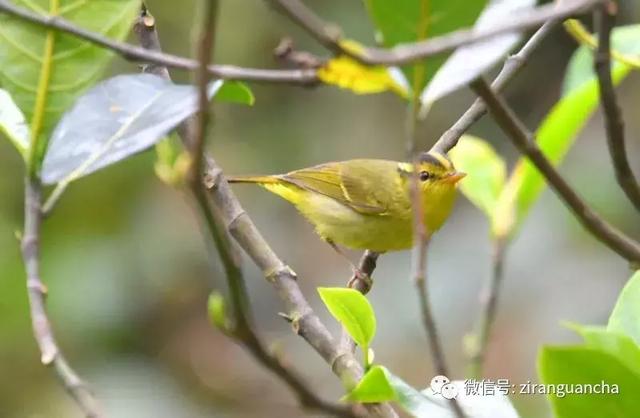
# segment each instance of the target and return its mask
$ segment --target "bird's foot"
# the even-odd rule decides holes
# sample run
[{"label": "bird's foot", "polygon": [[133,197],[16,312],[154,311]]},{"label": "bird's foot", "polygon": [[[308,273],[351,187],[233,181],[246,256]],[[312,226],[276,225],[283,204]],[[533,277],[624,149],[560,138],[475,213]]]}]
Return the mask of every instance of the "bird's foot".
[{"label": "bird's foot", "polygon": [[358,290],[362,293],[366,294],[372,288],[373,282],[370,276],[358,268],[353,265],[353,274],[352,278],[348,281],[347,287]]}]

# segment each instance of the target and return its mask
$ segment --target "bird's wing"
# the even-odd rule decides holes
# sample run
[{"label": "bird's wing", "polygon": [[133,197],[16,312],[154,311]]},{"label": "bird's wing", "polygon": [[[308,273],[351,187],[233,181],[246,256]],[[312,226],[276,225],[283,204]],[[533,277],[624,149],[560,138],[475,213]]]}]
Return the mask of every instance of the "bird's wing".
[{"label": "bird's wing", "polygon": [[382,174],[364,164],[354,164],[350,161],[338,163],[329,163],[294,171],[282,176],[281,178],[304,189],[327,196],[341,203],[362,214],[379,215],[386,212],[387,208],[384,202],[380,197],[380,191],[376,188],[384,186],[375,180]]}]

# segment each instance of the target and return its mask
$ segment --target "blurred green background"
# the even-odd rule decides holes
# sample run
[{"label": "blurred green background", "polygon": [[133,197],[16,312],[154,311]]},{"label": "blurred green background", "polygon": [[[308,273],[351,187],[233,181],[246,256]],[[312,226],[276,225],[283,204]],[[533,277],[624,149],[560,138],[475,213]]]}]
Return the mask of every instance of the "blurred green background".
[{"label": "blurred green background", "polygon": [[[303,415],[293,397],[277,379],[260,368],[248,354],[209,325],[204,307],[211,288],[224,289],[224,277],[187,195],[162,184],[153,174],[154,153],[149,151],[74,183],[44,227],[42,270],[50,291],[49,310],[59,342],[72,364],[91,385],[110,417],[294,417]],[[512,383],[536,382],[536,353],[541,343],[578,341],[572,332],[558,324],[562,320],[602,324],[630,272],[624,262],[586,233],[551,192],[546,191],[509,251],[503,291],[487,364],[487,377],[510,379]],[[331,160],[361,157],[404,158],[405,104],[392,94],[358,96],[331,87],[313,88],[255,85],[256,106],[215,105],[215,125],[210,136],[212,152],[227,173],[278,173]],[[0,418],[80,416],[50,372],[41,366],[31,331],[24,279],[16,233],[22,228],[22,161],[8,142],[0,142]],[[463,378],[466,365],[461,341],[477,317],[479,290],[489,274],[490,250],[487,225],[480,212],[461,197],[449,222],[436,237],[430,257],[430,291],[453,377]],[[433,374],[413,287],[409,280],[410,252],[399,252],[381,257],[370,297],[378,315],[379,330],[373,345],[377,360],[416,387],[426,387]],[[257,188],[241,185],[235,189],[249,214],[282,258],[298,272],[302,288],[323,319],[337,332],[338,328],[318,299],[315,286],[344,286],[351,268],[314,234],[310,226],[287,203]],[[283,36],[292,35],[298,48],[325,54],[308,36],[259,0],[222,0],[216,61],[256,67],[277,67],[271,52]],[[616,186],[605,143],[599,114],[590,122],[560,170],[600,212],[632,236],[640,236],[636,214]],[[256,319],[262,336],[280,347],[290,361],[324,397],[338,399],[341,385],[310,347],[291,333],[288,325],[276,315],[282,306],[271,288],[247,259],[245,266]],[[506,91],[510,102],[533,129],[558,97],[565,67],[575,44],[558,29]],[[148,1],[166,51],[191,56],[196,2]],[[317,0],[307,2],[323,16],[341,25],[350,37],[373,44],[372,27],[360,1]],[[421,147],[427,148],[470,104],[474,96],[464,90],[440,102],[420,130]],[[638,117],[640,77],[632,74],[619,89],[627,124],[629,156],[640,174],[640,121]],[[469,131],[488,140],[512,163],[518,155],[487,117]],[[531,395],[513,398],[522,417],[550,416],[544,397]],[[640,16],[639,2],[625,2],[620,23],[637,21]],[[116,58],[110,73],[135,72],[137,68]],[[175,73],[176,80],[188,82],[189,74]]]}]

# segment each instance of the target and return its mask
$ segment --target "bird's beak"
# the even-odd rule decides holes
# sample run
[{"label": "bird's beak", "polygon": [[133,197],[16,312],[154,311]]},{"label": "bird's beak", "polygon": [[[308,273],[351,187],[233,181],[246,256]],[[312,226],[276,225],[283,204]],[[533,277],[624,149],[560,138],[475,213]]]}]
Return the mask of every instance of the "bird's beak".
[{"label": "bird's beak", "polygon": [[465,177],[467,173],[457,171],[452,173],[445,178],[443,179],[446,183],[455,184]]}]

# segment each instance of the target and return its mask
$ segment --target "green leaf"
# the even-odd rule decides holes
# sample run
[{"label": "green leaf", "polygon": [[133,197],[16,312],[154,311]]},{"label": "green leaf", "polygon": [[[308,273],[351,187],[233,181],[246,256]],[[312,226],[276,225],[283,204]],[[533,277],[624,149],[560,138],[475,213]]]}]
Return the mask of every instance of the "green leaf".
[{"label": "green leaf", "polygon": [[228,320],[226,312],[225,302],[223,297],[220,293],[216,292],[212,292],[209,297],[208,302],[208,311],[209,317],[212,323],[218,328],[224,331],[226,331],[228,327]]},{"label": "green leaf", "polygon": [[[0,83],[13,97],[18,106],[25,114],[31,125],[31,137],[36,141],[39,137],[47,138],[60,117],[83,91],[92,86],[100,77],[112,54],[106,49],[97,47],[70,35],[36,26],[5,14],[0,15]],[[94,0],[88,1],[66,0],[14,0],[14,4],[40,14],[56,14],[83,28],[121,41],[127,36],[140,6],[139,0]],[[38,166],[44,153],[45,141],[38,141],[41,145],[34,152],[34,161]]]},{"label": "green leaf", "polygon": [[506,166],[504,160],[498,155],[490,144],[484,140],[470,135],[464,135],[449,153],[449,155],[457,170],[467,173],[467,177],[460,183],[460,188],[463,194],[476,206],[486,214],[489,219],[493,217],[498,199],[504,186],[506,174]]},{"label": "green leaf", "polygon": [[[542,382],[547,385],[552,384],[556,386],[556,394],[548,395],[554,411],[554,416],[558,418],[571,418],[636,417],[640,408],[640,377],[624,365],[614,356],[601,350],[583,346],[574,347],[544,347],[541,351],[538,362],[539,372]],[[580,388],[587,388],[587,384],[603,393],[575,393]],[[566,393],[559,397],[558,388],[562,388],[563,392],[573,389],[573,394]],[[604,384],[608,385],[608,394],[605,389]]]},{"label": "green leaf", "polygon": [[[521,33],[508,33],[480,42],[458,48],[438,70],[421,94],[421,103],[428,108],[432,103],[459,88],[465,86],[503,58],[519,41],[522,35]],[[530,8],[535,5],[536,0],[491,0],[472,27],[477,30],[482,30],[493,27],[501,21],[505,21],[518,14],[527,13]]]},{"label": "green leaf", "polygon": [[[563,96],[569,93],[595,77],[593,66],[593,51],[586,45],[582,45],[574,52],[567,68],[563,85]],[[640,24],[624,26],[614,28],[611,35],[611,47],[618,52],[625,54],[640,54]],[[617,67],[623,66],[619,63],[615,62],[612,64]]]},{"label": "green leaf", "polygon": [[[102,82],[81,97],[70,111],[66,113],[52,135],[50,146],[44,160],[42,170],[42,179],[45,184],[61,183],[67,184],[99,169],[115,163],[152,146],[184,120],[197,110],[197,89],[193,86],[177,85],[165,79],[150,74],[119,75]],[[222,79],[209,84],[208,96],[213,97],[223,83]]]},{"label": "green leaf", "polygon": [[372,306],[365,296],[356,290],[347,288],[318,288],[319,295],[330,312],[346,329],[355,342],[363,349],[366,357],[368,357],[368,347],[375,334],[376,328],[376,318]]},{"label": "green leaf", "polygon": [[[486,4],[488,0],[394,0],[365,0],[366,7],[384,45],[390,47],[403,43],[413,42],[438,36],[473,24]],[[409,83],[416,92],[420,92],[446,58],[446,54],[439,54],[414,65],[409,65],[402,68]]]},{"label": "green leaf", "polygon": [[[537,139],[539,147],[553,165],[558,165],[563,159],[573,144],[577,136],[593,113],[598,103],[599,96],[598,87],[596,80],[591,80],[565,96],[556,104],[545,118],[537,132]],[[509,178],[498,203],[498,211],[503,223],[508,225],[502,233],[507,234],[513,233],[515,229],[523,220],[532,206],[546,186],[544,178],[526,158],[521,157]],[[625,66],[620,66],[615,68],[612,75],[615,85],[619,84],[627,75],[630,70]]]},{"label": "green leaf", "polygon": [[216,101],[248,105],[253,106],[255,98],[249,86],[242,82],[236,81],[225,81],[225,82],[217,93],[216,96]]},{"label": "green leaf", "polygon": [[184,148],[174,131],[167,137],[158,142],[155,147],[156,155],[156,161],[154,165],[154,171],[159,179],[168,185],[175,187],[182,185],[186,179],[191,165],[191,161],[190,154]]},{"label": "green leaf", "polygon": [[0,133],[7,137],[24,158],[26,157],[30,142],[30,138],[29,129],[26,124],[24,116],[12,99],[10,95],[6,90],[0,89]]},{"label": "green leaf", "polygon": [[626,284],[619,296],[608,322],[607,330],[619,332],[628,336],[634,340],[636,344],[640,345],[640,271],[637,271]]},{"label": "green leaf", "polygon": [[638,347],[631,337],[615,331],[611,331],[601,326],[588,326],[572,323],[566,325],[579,334],[584,340],[585,345],[591,348],[598,349],[615,357],[628,368],[640,376],[640,347]]},{"label": "green leaf", "polygon": [[396,400],[396,392],[388,381],[384,368],[380,366],[373,366],[363,377],[352,391],[342,398],[343,401],[366,403],[376,403]]}]

